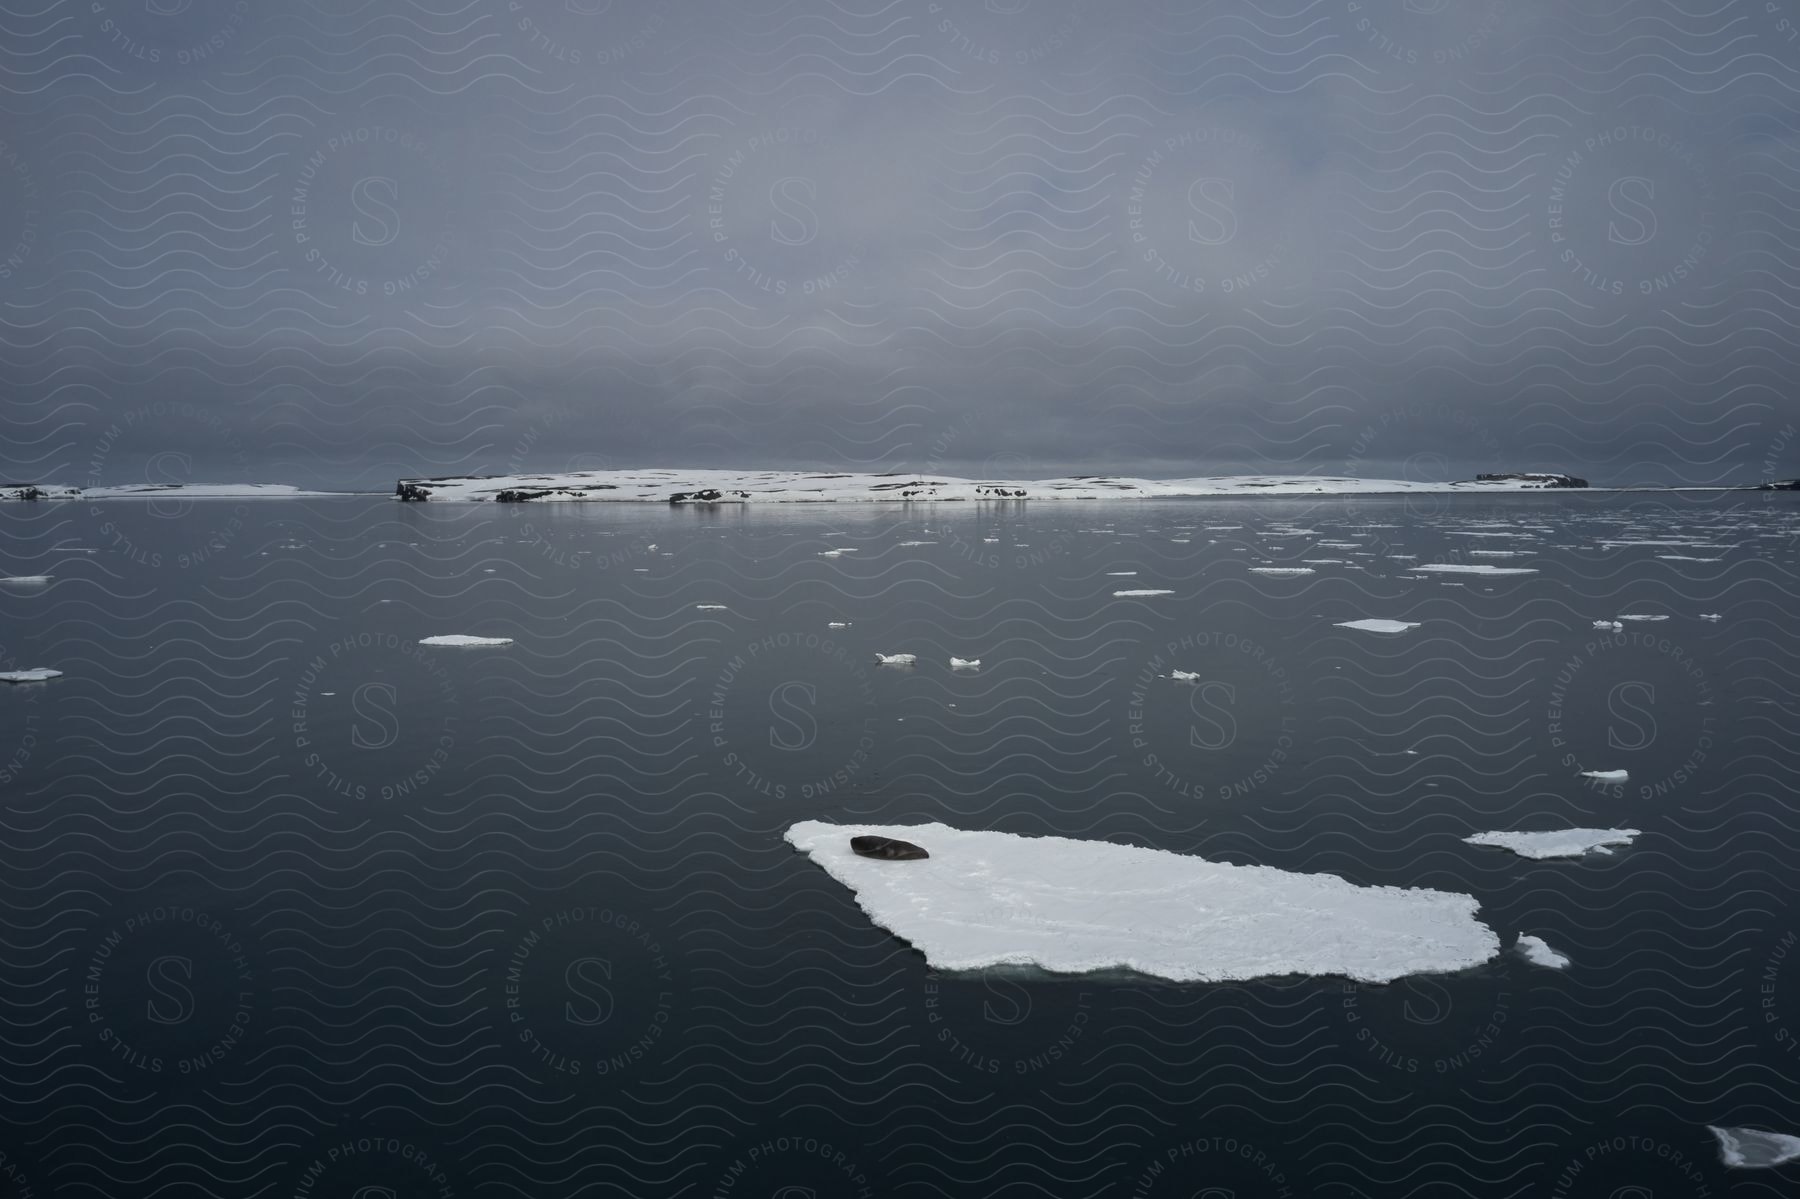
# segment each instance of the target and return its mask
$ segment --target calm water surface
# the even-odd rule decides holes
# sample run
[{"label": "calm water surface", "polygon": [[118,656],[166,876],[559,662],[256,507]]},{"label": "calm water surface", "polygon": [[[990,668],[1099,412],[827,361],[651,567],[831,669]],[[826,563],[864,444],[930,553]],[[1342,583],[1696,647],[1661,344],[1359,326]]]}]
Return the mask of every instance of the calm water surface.
[{"label": "calm water surface", "polygon": [[[1794,496],[1551,496],[725,509],[395,504],[385,499],[10,505],[0,510],[0,575],[51,575],[49,585],[0,584],[0,668],[55,667],[64,678],[1,690],[0,1196],[855,1195],[1650,1195],[1781,1194],[1790,1171],[1724,1171],[1706,1123],[1800,1132],[1800,978],[1796,978],[1800,504]],[[851,895],[781,841],[798,819],[951,825],[1128,842],[1232,861],[1473,893],[1504,944],[1529,931],[1574,960],[1559,973],[1506,953],[1478,971],[1376,987],[1318,978],[1186,987],[1139,979],[944,975],[861,915]],[[1643,830],[1618,854],[1540,863],[1461,842],[1473,831],[1573,826]],[[504,649],[433,649],[416,642],[446,632],[512,637]],[[1419,622],[1401,636],[1332,627],[1365,616]],[[1431,563],[1529,570],[1511,575],[1424,574]],[[1630,782],[1602,786],[1579,772],[1614,768]],[[912,669],[878,665],[876,654],[916,653]]]}]

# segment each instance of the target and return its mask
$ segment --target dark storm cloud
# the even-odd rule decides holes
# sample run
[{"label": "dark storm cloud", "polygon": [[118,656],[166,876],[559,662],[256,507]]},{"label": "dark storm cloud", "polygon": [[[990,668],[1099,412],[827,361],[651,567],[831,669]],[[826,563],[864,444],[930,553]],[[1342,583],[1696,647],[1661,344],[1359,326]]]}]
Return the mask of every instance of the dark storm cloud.
[{"label": "dark storm cloud", "polygon": [[1278,470],[1424,477],[1518,467],[1573,470],[1601,481],[1707,481],[1800,471],[1778,448],[1794,414],[1788,320],[1800,159],[1787,124],[1800,58],[1760,3],[1697,16],[1659,7],[1375,0],[1188,6],[999,0],[770,11],[589,0],[490,0],[472,7],[254,9],[223,0],[118,3],[12,15],[24,47],[7,78],[5,341],[9,475],[113,482],[165,474],[383,486],[392,475],[582,465],[776,464],[907,469],[1147,471]]}]

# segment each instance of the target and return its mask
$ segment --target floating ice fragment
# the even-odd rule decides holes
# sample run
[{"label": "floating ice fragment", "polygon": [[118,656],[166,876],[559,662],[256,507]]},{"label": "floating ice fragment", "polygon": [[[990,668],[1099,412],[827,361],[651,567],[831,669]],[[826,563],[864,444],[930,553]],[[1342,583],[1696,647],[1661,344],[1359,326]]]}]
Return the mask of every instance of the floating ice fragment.
[{"label": "floating ice fragment", "polygon": [[1161,589],[1138,589],[1136,590],[1120,590],[1113,592],[1113,597],[1143,597],[1169,595],[1174,594],[1173,590]]},{"label": "floating ice fragment", "polygon": [[1170,677],[1172,681],[1183,682],[1199,681],[1201,674],[1196,671],[1185,671],[1175,668],[1171,668]]},{"label": "floating ice fragment", "polygon": [[727,610],[727,606],[723,604],[695,604],[696,610]]},{"label": "floating ice fragment", "polygon": [[1742,1168],[1770,1168],[1800,1158],[1800,1137],[1745,1128],[1724,1128],[1708,1125],[1708,1129],[1718,1139],[1721,1159],[1726,1166]]},{"label": "floating ice fragment", "polygon": [[1310,567],[1255,567],[1249,568],[1252,573],[1283,577],[1305,575],[1315,573]]},{"label": "floating ice fragment", "polygon": [[430,646],[481,647],[509,645],[513,643],[511,638],[486,637],[469,635],[443,635],[424,638],[418,644]]},{"label": "floating ice fragment", "polygon": [[[1059,974],[1122,969],[1182,982],[1236,980],[1298,974],[1344,976],[1364,982],[1387,982],[1410,974],[1457,971],[1488,961],[1500,951],[1499,937],[1475,917],[1480,902],[1470,895],[1419,888],[1364,887],[1330,874],[1304,874],[1102,841],[955,829],[941,824],[890,826],[839,825],[806,820],[790,827],[784,838],[850,890],[869,919],[919,948],[933,969],[968,970],[1004,965],[1034,965]],[[887,836],[929,846],[930,858],[899,868],[856,856],[847,840],[850,835]]]},{"label": "floating ice fragment", "polygon": [[1419,626],[1418,622],[1407,622],[1375,618],[1336,623],[1333,627],[1347,628],[1380,633],[1400,633]]},{"label": "floating ice fragment", "polygon": [[1623,630],[1623,624],[1617,621],[1602,620],[1597,620],[1592,622],[1592,627],[1598,629],[1619,632]]},{"label": "floating ice fragment", "polygon": [[37,586],[47,584],[52,580],[50,575],[36,575],[34,576],[22,576],[0,577],[0,585],[25,586]]},{"label": "floating ice fragment", "polygon": [[1502,567],[1485,564],[1428,564],[1409,568],[1416,572],[1469,574],[1494,576],[1507,575],[1518,575],[1537,572],[1536,568],[1512,567]]},{"label": "floating ice fragment", "polygon": [[1580,771],[1582,777],[1590,778],[1600,782],[1614,784],[1622,784],[1629,780],[1628,770],[1618,770],[1590,771]]},{"label": "floating ice fragment", "polygon": [[877,652],[876,656],[880,665],[901,666],[910,666],[916,664],[916,655],[903,653],[890,655]]},{"label": "floating ice fragment", "polygon": [[1551,948],[1541,938],[1520,934],[1515,947],[1534,964],[1555,969],[1562,969],[1569,965],[1570,959],[1565,955]]},{"label": "floating ice fragment", "polygon": [[1609,829],[1569,828],[1571,829],[1534,832],[1489,832],[1476,834],[1463,839],[1466,843],[1507,849],[1522,856],[1535,859],[1581,856],[1591,851],[1611,854],[1610,845],[1629,845],[1641,831],[1633,829]]},{"label": "floating ice fragment", "polygon": [[835,622],[828,622],[827,629],[842,629],[850,627],[850,622]]},{"label": "floating ice fragment", "polygon": [[1639,621],[1648,622],[1665,621],[1669,619],[1668,615],[1646,614],[1627,614],[1616,617],[1620,621]]},{"label": "floating ice fragment", "polygon": [[31,668],[24,670],[0,672],[0,681],[11,683],[20,683],[39,682],[61,676],[63,672],[47,668]]},{"label": "floating ice fragment", "polygon": [[950,659],[950,664],[953,669],[973,669],[978,668],[981,664],[979,659],[968,660],[959,658],[952,656]]},{"label": "floating ice fragment", "polygon": [[1717,621],[1721,619],[1721,614],[1700,614],[1699,619],[1710,621]]}]

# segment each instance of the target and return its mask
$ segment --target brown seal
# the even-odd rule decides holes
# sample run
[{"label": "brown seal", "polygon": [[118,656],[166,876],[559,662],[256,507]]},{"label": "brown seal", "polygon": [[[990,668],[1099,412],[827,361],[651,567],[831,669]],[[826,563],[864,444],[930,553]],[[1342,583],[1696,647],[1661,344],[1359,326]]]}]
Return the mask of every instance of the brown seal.
[{"label": "brown seal", "polygon": [[860,856],[891,860],[910,860],[925,859],[930,856],[925,849],[907,841],[879,836],[865,835],[851,838],[851,849]]}]

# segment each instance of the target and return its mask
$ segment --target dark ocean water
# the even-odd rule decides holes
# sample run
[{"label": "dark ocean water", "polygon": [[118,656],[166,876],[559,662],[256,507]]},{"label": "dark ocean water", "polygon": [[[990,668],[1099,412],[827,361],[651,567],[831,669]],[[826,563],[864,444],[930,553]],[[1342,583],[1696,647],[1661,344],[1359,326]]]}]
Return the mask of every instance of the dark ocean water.
[{"label": "dark ocean water", "polygon": [[[1795,1170],[1725,1171],[1706,1123],[1800,1133],[1800,800],[1800,496],[1595,495],[771,509],[398,505],[383,498],[0,507],[0,575],[52,575],[48,586],[0,585],[0,668],[54,667],[64,678],[0,689],[0,1196],[1208,1196],[1685,1196],[1792,1192]],[[1128,842],[1232,861],[1472,893],[1504,944],[1535,933],[1574,960],[1563,973],[1532,966],[1509,950],[1482,969],[1379,987],[1311,977],[1192,986],[1138,979],[939,975],[781,837],[802,819],[948,825]],[[1642,829],[1618,854],[1539,863],[1461,842],[1470,832],[1572,825]],[[433,649],[417,639],[452,632],[514,638],[504,649]],[[1432,562],[1530,568],[1510,576],[1419,575]],[[1398,637],[1332,627],[1364,616],[1421,622]],[[1624,614],[1665,615],[1614,634],[1591,625]],[[1603,787],[1578,772],[1623,768],[1631,781]],[[916,653],[915,668],[878,666],[876,653]]]}]

